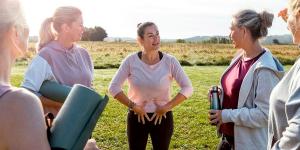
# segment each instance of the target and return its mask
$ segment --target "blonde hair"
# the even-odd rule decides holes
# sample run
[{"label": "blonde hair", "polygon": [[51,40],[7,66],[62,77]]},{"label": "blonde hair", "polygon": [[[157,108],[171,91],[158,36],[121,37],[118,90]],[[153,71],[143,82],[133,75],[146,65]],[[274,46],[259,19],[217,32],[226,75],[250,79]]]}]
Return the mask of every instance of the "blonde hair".
[{"label": "blonde hair", "polygon": [[[28,28],[25,18],[23,14],[23,11],[20,4],[19,0],[0,0],[0,42],[1,42],[2,42],[5,34],[12,26],[15,26],[18,32],[22,35],[25,28]],[[0,44],[3,44],[1,43]]]},{"label": "blonde hair", "polygon": [[291,12],[295,14],[299,13],[300,9],[300,0],[290,0],[288,5],[290,10],[293,11]]},{"label": "blonde hair", "polygon": [[273,14],[266,11],[262,11],[261,13],[257,13],[256,11],[252,10],[242,10],[234,15],[235,23],[238,27],[246,27],[251,33],[253,39],[256,40],[262,37],[263,37],[267,36],[268,32],[268,28],[272,26],[272,23],[274,16]]},{"label": "blonde hair", "polygon": [[65,24],[69,25],[78,19],[78,18],[81,14],[81,12],[78,8],[70,6],[63,6],[65,7],[60,7],[56,9],[52,17],[45,19],[41,26],[39,34],[39,41],[37,47],[37,49],[38,51],[48,43],[54,40],[59,32],[60,32],[61,25]]}]

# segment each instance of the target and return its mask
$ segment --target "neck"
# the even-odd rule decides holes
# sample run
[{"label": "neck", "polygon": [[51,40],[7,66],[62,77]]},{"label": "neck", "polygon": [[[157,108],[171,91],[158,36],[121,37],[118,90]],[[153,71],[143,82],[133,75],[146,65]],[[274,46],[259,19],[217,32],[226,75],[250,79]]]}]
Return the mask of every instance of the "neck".
[{"label": "neck", "polygon": [[5,48],[1,48],[0,59],[0,84],[9,84],[10,81],[9,80],[10,75],[11,71],[11,68],[15,60],[15,58],[13,58],[10,54],[11,51],[9,49]]},{"label": "neck", "polygon": [[258,41],[257,39],[254,43],[248,44],[243,48],[244,54],[244,58],[247,59],[251,59],[259,55],[263,50],[263,49],[259,42]]},{"label": "neck", "polygon": [[63,35],[59,35],[57,38],[58,43],[60,43],[63,47],[67,49],[71,49],[73,45],[74,42],[69,39],[69,38]]},{"label": "neck", "polygon": [[159,59],[158,50],[150,50],[152,51],[143,50],[142,53],[143,57],[147,59],[149,61],[153,61],[157,60],[158,57]]}]

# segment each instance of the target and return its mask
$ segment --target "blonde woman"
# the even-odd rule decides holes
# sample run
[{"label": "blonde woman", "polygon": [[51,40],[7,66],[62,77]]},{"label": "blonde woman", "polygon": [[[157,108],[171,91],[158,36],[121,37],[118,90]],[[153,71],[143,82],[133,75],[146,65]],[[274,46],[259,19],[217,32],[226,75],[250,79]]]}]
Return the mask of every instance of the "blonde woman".
[{"label": "blonde woman", "polygon": [[[270,97],[269,131],[268,140],[268,149],[281,150],[281,149],[292,150],[296,150],[300,149],[300,83],[300,74],[299,70],[300,64],[300,60],[298,59],[289,71],[273,90]],[[286,9],[280,13],[280,14],[285,21],[287,21],[288,27],[292,35],[294,44],[300,44],[300,22],[299,24],[300,16],[300,0],[290,0],[288,9]],[[289,11],[289,15],[287,14]]]},{"label": "blonde woman", "polygon": [[31,150],[35,149],[42,150],[51,150],[47,139],[46,130],[46,125],[44,121],[42,106],[37,96],[26,90],[10,86],[10,80],[9,82],[11,68],[12,68],[16,58],[22,56],[25,51],[26,51],[29,31],[18,0],[1,0],[0,3],[0,149],[14,149]]},{"label": "blonde woman", "polygon": [[271,27],[273,19],[273,15],[265,11],[259,13],[252,10],[241,10],[233,16],[231,27],[230,38],[232,39],[234,47],[240,49],[240,53],[234,58],[229,66],[221,77],[221,84],[223,91],[222,104],[222,110],[210,110],[209,112],[210,124],[218,124],[219,130],[222,135],[222,138],[218,148],[219,150],[234,149],[240,150],[255,149],[267,149],[267,143],[268,114],[269,110],[269,97],[272,90],[279,81],[283,75],[283,68],[277,59],[275,59],[270,51],[262,46],[259,42],[259,38],[266,36],[269,27]]},{"label": "blonde woman", "polygon": [[[93,72],[93,64],[87,50],[78,46],[76,42],[80,40],[84,30],[82,14],[79,8],[68,6],[64,6],[56,9],[52,17],[46,19],[42,24],[40,31],[39,41],[37,51],[38,49],[38,55],[33,59],[26,72],[22,86],[27,89],[38,95],[43,105],[45,113],[50,112],[56,115],[58,112],[62,104],[55,102],[40,95],[38,92],[42,84],[46,80],[52,80],[64,85],[72,86],[75,84],[81,84],[90,87],[92,86]],[[90,139],[87,144],[85,149],[98,149],[94,139]]]},{"label": "blonde woman", "polygon": [[93,65],[90,57],[87,51],[76,44],[76,42],[80,40],[84,31],[82,13],[77,7],[65,6],[67,7],[60,7],[56,9],[52,17],[47,18],[42,24],[40,31],[39,41],[37,51],[38,49],[38,54],[32,61],[26,72],[22,86],[23,87],[30,90],[40,97],[43,104],[45,113],[48,112],[52,112],[55,116],[62,104],[53,101],[41,96],[38,92],[44,80],[54,80],[61,84],[71,86],[75,84],[81,84],[90,87],[92,86],[93,72]]}]

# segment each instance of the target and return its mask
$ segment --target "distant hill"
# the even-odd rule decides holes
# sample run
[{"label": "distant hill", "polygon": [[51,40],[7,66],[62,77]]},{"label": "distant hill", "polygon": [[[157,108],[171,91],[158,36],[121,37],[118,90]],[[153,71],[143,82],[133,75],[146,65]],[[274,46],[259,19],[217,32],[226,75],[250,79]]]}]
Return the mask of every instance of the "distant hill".
[{"label": "distant hill", "polygon": [[[292,36],[287,34],[285,35],[272,35],[261,39],[262,44],[274,44],[274,40],[276,40],[281,44],[291,44],[292,42]],[[182,39],[185,40],[187,42],[202,42],[208,40],[213,37],[224,38],[230,39],[229,38],[228,36],[193,36],[195,37],[186,38]],[[104,39],[104,41],[111,42],[136,42],[136,40],[135,38],[127,37],[108,37]],[[30,42],[36,42],[38,41],[38,37],[36,36],[30,36],[29,39]],[[162,42],[176,42],[177,39],[161,39]]]},{"label": "distant hill", "polygon": [[[280,44],[291,44],[292,42],[292,36],[287,34],[285,35],[274,35],[268,36],[262,39],[261,38],[261,43],[264,44],[274,44],[274,40],[277,39]],[[185,41],[190,42],[201,42],[207,40],[208,40],[213,37],[224,38],[230,39],[229,38],[228,36],[197,36],[193,37],[184,39]]]},{"label": "distant hill", "polygon": [[292,44],[293,40],[292,42],[292,36],[287,34],[285,35],[272,35],[267,37],[263,39],[262,38],[262,43],[265,44],[274,44],[274,40],[277,39],[280,44]]}]

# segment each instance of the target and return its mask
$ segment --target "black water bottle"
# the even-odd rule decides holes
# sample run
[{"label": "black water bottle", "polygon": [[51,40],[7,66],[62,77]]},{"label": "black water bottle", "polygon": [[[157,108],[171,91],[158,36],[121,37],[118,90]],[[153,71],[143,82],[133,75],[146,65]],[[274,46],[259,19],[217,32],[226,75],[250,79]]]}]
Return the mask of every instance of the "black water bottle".
[{"label": "black water bottle", "polygon": [[221,110],[220,97],[221,93],[221,89],[217,86],[212,86],[211,90],[210,91],[210,109],[217,110]]},{"label": "black water bottle", "polygon": [[[217,86],[212,86],[209,93],[210,109],[215,110],[221,110],[220,97],[221,93],[221,89]],[[211,124],[213,125],[217,125],[219,123],[213,123],[215,124]]]}]

